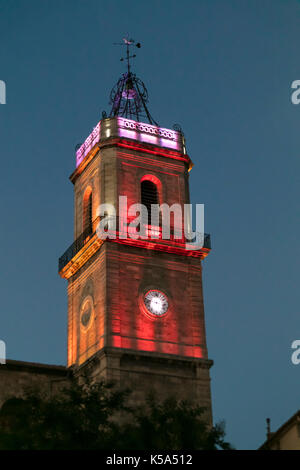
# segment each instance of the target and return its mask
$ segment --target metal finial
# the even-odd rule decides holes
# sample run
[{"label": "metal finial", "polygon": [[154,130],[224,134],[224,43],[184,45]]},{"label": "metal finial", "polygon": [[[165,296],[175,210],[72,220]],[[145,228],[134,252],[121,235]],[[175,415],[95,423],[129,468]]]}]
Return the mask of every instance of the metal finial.
[{"label": "metal finial", "polygon": [[130,59],[137,56],[134,54],[130,55],[130,47],[135,47],[140,48],[141,44],[132,39],[127,36],[122,43],[113,43],[116,45],[126,46],[126,57],[121,57],[121,61],[127,60],[127,72],[123,74],[111,92],[110,99],[110,103],[112,106],[109,117],[122,116],[131,119],[139,121],[141,117],[146,117],[150,124],[159,125],[152,117],[146,105],[148,101],[148,93],[145,85],[135,74],[131,72]]},{"label": "metal finial", "polygon": [[271,422],[270,418],[266,418],[267,430],[267,437],[268,439],[271,433]]}]

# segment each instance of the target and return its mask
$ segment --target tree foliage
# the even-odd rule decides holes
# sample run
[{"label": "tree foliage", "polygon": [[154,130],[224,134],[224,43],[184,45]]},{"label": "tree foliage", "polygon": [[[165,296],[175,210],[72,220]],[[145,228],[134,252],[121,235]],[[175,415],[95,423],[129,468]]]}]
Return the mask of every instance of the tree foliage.
[{"label": "tree foliage", "polygon": [[128,406],[129,390],[122,391],[107,383],[101,382],[93,384],[85,380],[83,384],[73,383],[71,387],[56,396],[44,396],[36,390],[30,390],[21,398],[12,398],[6,401],[0,411],[0,449],[28,449],[32,450],[43,449],[73,449],[158,450],[229,449],[230,445],[224,441],[225,432],[222,423],[210,428],[205,422],[204,417],[205,410],[184,401],[177,401],[173,397],[161,402],[150,395],[144,405],[137,407]]},{"label": "tree foliage", "polygon": [[204,450],[231,449],[230,444],[224,441],[225,434],[224,423],[220,423],[212,427],[207,425],[205,418],[205,409],[191,404],[186,401],[178,401],[174,398],[169,398],[161,402],[157,401],[154,396],[149,396],[146,402],[145,406],[138,407],[133,413],[134,419],[123,427],[120,440],[118,444],[120,449],[148,450]]}]

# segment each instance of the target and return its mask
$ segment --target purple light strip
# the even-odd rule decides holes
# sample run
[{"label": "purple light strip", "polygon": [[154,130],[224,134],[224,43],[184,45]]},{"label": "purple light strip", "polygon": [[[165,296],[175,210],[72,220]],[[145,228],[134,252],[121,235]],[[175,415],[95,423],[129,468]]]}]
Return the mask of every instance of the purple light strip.
[{"label": "purple light strip", "polygon": [[96,143],[98,143],[100,139],[101,122],[100,120],[92,132],[81,146],[76,152],[76,167],[78,167],[83,160],[85,156],[86,156]]},{"label": "purple light strip", "polygon": [[[122,118],[123,117],[117,117],[115,122],[115,118],[111,119],[111,124],[104,128],[109,132],[109,137],[118,136],[163,147],[172,149],[182,151],[183,147],[181,134],[172,130],[155,126],[148,124]],[[76,152],[76,167],[78,167],[85,157],[90,151],[100,140],[101,137],[103,141],[107,136],[101,136],[101,121],[99,121],[95,128],[78,150]]]},{"label": "purple light strip", "polygon": [[118,122],[119,134],[120,136],[129,138],[148,143],[181,151],[182,149],[182,143],[181,136],[176,132],[172,130],[155,126],[148,124],[122,118],[118,117]]}]

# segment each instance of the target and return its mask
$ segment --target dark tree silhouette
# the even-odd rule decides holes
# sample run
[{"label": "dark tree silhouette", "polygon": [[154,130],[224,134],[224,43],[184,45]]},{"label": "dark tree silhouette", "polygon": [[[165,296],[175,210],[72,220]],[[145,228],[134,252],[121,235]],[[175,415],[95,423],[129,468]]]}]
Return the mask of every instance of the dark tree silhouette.
[{"label": "dark tree silhouette", "polygon": [[222,424],[211,427],[207,426],[203,417],[205,410],[184,401],[177,401],[171,398],[162,402],[157,401],[154,396],[150,396],[143,407],[131,407],[127,406],[130,390],[120,391],[111,384],[100,382],[93,384],[86,380],[81,384],[75,383],[55,397],[44,396],[36,390],[28,390],[23,398],[12,398],[6,401],[0,411],[0,450],[9,449],[72,449],[157,450],[229,449],[230,445],[224,441],[224,428]]},{"label": "dark tree silhouette", "polygon": [[223,422],[211,427],[207,425],[205,419],[205,409],[191,404],[186,401],[178,401],[174,398],[169,398],[162,402],[156,401],[155,397],[150,395],[146,401],[146,405],[138,408],[132,412],[134,419],[129,423],[123,427],[121,438],[118,444],[119,449],[147,450],[151,449],[156,450],[204,450],[231,449],[230,444],[224,441],[225,431]]}]

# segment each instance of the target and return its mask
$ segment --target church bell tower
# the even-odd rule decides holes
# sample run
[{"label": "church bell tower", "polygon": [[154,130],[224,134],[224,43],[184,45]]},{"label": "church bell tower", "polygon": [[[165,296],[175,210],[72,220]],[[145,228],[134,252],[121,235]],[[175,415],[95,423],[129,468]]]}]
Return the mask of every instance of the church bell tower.
[{"label": "church bell tower", "polygon": [[[130,71],[130,48],[141,45],[131,40],[124,40],[127,54],[127,72],[122,75],[111,94],[111,111],[108,118],[105,114],[76,153],[76,169],[69,178],[74,186],[74,242],[59,260],[59,274],[68,281],[68,367],[72,367],[75,373],[87,372],[91,377],[112,380],[121,386],[130,387],[137,402],[141,402],[149,390],[154,390],[161,399],[173,394],[178,398],[191,400],[207,408],[211,421],[211,402],[209,370],[212,364],[207,354],[202,284],[201,260],[210,252],[210,239],[207,234],[200,249],[187,248],[186,235],[175,236],[176,229],[174,219],[170,219],[170,236],[166,240],[162,235],[161,218],[155,226],[150,218],[143,219],[143,236],[133,235],[131,225],[132,215],[128,209],[133,204],[141,203],[149,209],[152,204],[168,206],[189,204],[189,172],[193,165],[187,153],[183,134],[178,127],[174,130],[162,128],[154,121],[147,108],[147,91],[145,85]],[[104,219],[114,221],[112,228],[108,223],[108,230],[113,236],[101,239],[98,229]],[[125,207],[120,201],[120,197],[127,198]],[[101,206],[107,208],[104,213],[98,210]],[[110,207],[116,210],[110,215]]]}]

